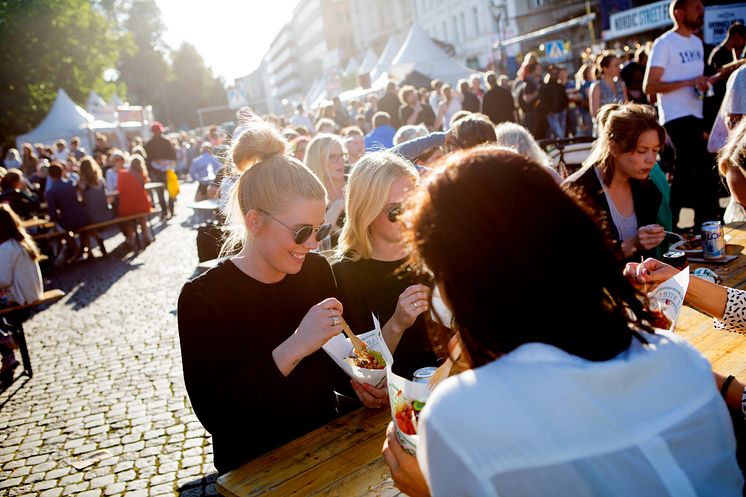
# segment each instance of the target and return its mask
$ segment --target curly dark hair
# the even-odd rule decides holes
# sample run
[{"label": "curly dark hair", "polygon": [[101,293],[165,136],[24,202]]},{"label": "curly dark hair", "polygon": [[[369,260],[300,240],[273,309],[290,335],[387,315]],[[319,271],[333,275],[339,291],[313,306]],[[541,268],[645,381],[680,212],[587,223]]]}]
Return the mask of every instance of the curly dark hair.
[{"label": "curly dark hair", "polygon": [[560,188],[540,165],[513,151],[493,146],[484,146],[452,154],[439,165],[405,210],[404,219],[415,262],[427,268],[432,272],[453,312],[472,366],[480,366],[526,343],[540,341],[594,362],[611,359],[629,347],[632,337],[645,341],[639,330],[653,331],[644,321],[652,317],[643,307],[638,291],[623,276],[621,266],[602,231],[586,210]]}]

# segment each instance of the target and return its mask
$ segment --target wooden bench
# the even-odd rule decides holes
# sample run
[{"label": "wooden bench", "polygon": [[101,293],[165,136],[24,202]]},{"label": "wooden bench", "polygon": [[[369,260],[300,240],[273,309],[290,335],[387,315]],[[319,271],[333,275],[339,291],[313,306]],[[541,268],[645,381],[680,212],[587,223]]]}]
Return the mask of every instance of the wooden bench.
[{"label": "wooden bench", "polygon": [[152,209],[147,213],[141,213],[125,216],[116,217],[110,220],[86,225],[75,230],[73,230],[73,233],[78,234],[87,231],[106,227],[118,224],[122,222],[132,221],[140,218],[144,216],[147,217],[150,234],[152,239],[155,240],[155,234],[150,223],[150,217],[161,212],[159,209]]},{"label": "wooden bench", "polygon": [[[159,209],[152,209],[147,213],[142,213],[126,216],[117,217],[110,220],[98,223],[94,223],[83,226],[77,229],[68,231],[62,230],[50,230],[43,233],[34,234],[32,238],[37,241],[60,237],[68,236],[71,238],[82,232],[106,227],[129,221],[135,220],[143,216],[147,216],[150,233],[152,238],[155,239],[155,234],[150,223],[150,217],[161,212]],[[51,226],[56,226],[53,222]]]},{"label": "wooden bench", "polygon": [[[30,358],[26,342],[23,326],[23,320],[6,319],[6,321],[11,327],[11,331],[20,350],[24,367],[24,372],[29,378],[32,377],[32,370]],[[39,300],[25,304],[0,309],[0,318],[20,311],[32,309],[45,304],[56,302],[66,295],[64,291],[57,289],[52,289],[44,292]]]}]

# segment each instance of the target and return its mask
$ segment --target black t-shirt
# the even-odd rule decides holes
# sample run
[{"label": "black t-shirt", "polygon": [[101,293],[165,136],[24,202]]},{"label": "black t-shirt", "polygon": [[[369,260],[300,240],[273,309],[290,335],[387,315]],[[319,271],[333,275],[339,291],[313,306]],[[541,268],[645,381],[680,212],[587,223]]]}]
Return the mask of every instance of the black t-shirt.
[{"label": "black t-shirt", "polygon": [[[423,283],[423,279],[411,271],[400,271],[405,261],[401,260],[391,262],[366,259],[358,261],[342,260],[334,263],[332,267],[337,281],[340,300],[344,307],[344,315],[347,322],[357,335],[373,329],[373,313],[377,317],[382,328],[392,316],[396,308],[399,296],[407,287],[419,283]],[[432,351],[427,333],[425,315],[421,314],[413,326],[403,332],[401,340],[394,353],[394,371],[401,376],[411,378],[414,371],[422,367],[435,366],[437,358]]]},{"label": "black t-shirt", "polygon": [[[708,131],[712,126],[718,113],[726,92],[728,78],[723,78],[713,84],[713,88],[714,96],[705,98],[704,105],[704,116],[705,126]],[[711,76],[717,74],[724,66],[734,60],[730,50],[722,46],[717,46],[710,54],[705,70],[705,76]]]},{"label": "black t-shirt", "polygon": [[320,255],[309,253],[299,273],[287,276],[276,284],[264,284],[245,274],[230,261],[226,261],[183,286],[178,302],[178,319],[185,384],[195,413],[204,427],[213,436],[214,464],[220,473],[225,473],[264,453],[336,418],[334,386],[346,383],[346,376],[322,349],[303,359],[286,378],[279,370],[272,357],[272,351],[292,334],[312,306],[336,294],[334,278],[328,263]]},{"label": "black t-shirt", "polygon": [[[433,126],[435,119],[434,114],[428,103],[423,103],[414,124],[416,125],[423,124],[429,128]],[[400,109],[401,125],[404,126],[411,117],[415,109],[407,105],[403,105]]]},{"label": "black t-shirt", "polygon": [[502,122],[514,121],[514,104],[513,97],[509,89],[497,87],[489,90],[484,94],[482,104],[482,113],[488,116],[493,123],[498,124]]}]

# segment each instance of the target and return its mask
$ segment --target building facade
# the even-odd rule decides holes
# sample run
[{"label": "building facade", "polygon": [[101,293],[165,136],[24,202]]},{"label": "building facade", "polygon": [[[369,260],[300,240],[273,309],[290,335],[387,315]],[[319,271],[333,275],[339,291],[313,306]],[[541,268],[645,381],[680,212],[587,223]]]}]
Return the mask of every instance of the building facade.
[{"label": "building facade", "polygon": [[493,62],[494,54],[492,46],[497,39],[498,26],[493,12],[494,8],[493,3],[489,0],[462,0],[458,1],[442,0],[414,0],[415,18],[430,36],[435,39],[444,41],[454,46],[456,50],[455,57],[469,66],[476,69],[482,69],[487,67]]},{"label": "building facade", "polygon": [[406,35],[415,19],[415,0],[351,0],[351,8],[355,53],[362,55],[371,47],[376,54],[380,55],[389,37],[394,34],[401,42]]}]

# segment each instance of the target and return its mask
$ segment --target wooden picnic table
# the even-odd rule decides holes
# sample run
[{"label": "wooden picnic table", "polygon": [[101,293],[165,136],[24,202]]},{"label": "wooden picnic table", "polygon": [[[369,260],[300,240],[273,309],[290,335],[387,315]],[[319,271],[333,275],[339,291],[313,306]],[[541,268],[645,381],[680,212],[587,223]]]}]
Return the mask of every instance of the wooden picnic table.
[{"label": "wooden picnic table", "polygon": [[[706,356],[710,361],[714,370],[725,375],[732,374],[741,379],[746,379],[746,336],[714,329],[712,318],[689,306],[685,306],[682,310],[676,328],[676,332],[684,337]],[[739,255],[738,258],[726,264],[702,263],[690,263],[691,268],[706,267],[717,273],[723,280],[724,285],[740,289],[746,289],[746,255],[743,251],[746,247],[746,223],[734,223],[725,227],[725,233],[732,236],[726,247],[728,254]]]},{"label": "wooden picnic table", "polygon": [[391,419],[389,407],[376,410],[361,408],[260,457],[220,477],[217,482],[218,492],[227,497],[243,497],[265,495],[331,496],[355,497],[371,495],[390,497],[404,495],[394,486],[381,453],[386,427]]},{"label": "wooden picnic table", "polygon": [[[394,486],[386,465],[380,454],[385,435],[385,429],[391,418],[389,409],[376,410],[360,409],[268,453],[220,477],[217,482],[217,488],[222,495],[232,497],[252,497],[261,495],[358,496],[403,496]],[[731,374],[746,380],[746,336],[713,329],[712,318],[686,305],[682,310],[675,331],[687,339],[711,361],[714,370],[726,375]],[[723,265],[708,263],[691,263],[691,268],[708,267],[720,275],[725,285],[746,289],[746,222],[726,226],[725,233],[733,235],[727,247],[728,254],[740,254],[737,259]]]},{"label": "wooden picnic table", "polygon": [[219,201],[216,199],[206,199],[197,202],[193,202],[188,205],[188,207],[196,211],[207,211],[212,212],[218,210],[220,207]]},{"label": "wooden picnic table", "polygon": [[34,217],[27,219],[21,221],[21,226],[27,230],[34,228],[52,228],[57,224],[47,218],[41,218],[34,216]]}]

